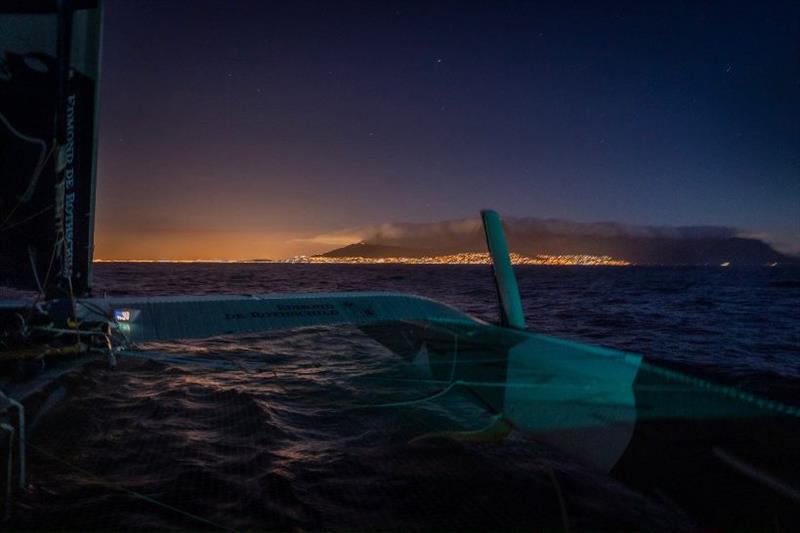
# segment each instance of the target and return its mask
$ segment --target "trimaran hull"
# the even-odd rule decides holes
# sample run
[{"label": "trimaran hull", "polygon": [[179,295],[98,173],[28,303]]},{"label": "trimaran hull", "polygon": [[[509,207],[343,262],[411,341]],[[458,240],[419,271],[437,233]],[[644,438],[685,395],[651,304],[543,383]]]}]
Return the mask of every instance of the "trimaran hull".
[{"label": "trimaran hull", "polygon": [[[25,402],[50,392],[55,378],[97,356],[113,361],[140,342],[293,329],[312,326],[353,325],[408,361],[424,362],[427,382],[441,395],[459,392],[494,415],[498,424],[555,446],[591,466],[626,479],[638,487],[675,494],[710,491],[698,476],[703,466],[726,472],[726,498],[754,497],[766,512],[784,516],[800,499],[792,480],[798,480],[798,409],[654,365],[639,356],[527,332],[500,219],[494,212],[484,212],[484,225],[497,284],[501,318],[500,326],[487,324],[439,302],[407,294],[371,293],[341,293],[99,298],[90,296],[95,163],[97,83],[99,70],[100,12],[97,1],[56,2],[33,0],[0,6],[0,56],[12,76],[0,81],[0,134],[15,168],[2,171],[13,178],[0,200],[0,282],[41,292],[37,301],[0,301],[0,354],[24,370],[44,366],[43,374],[15,383],[9,370],[0,381],[2,399],[0,429],[11,432],[7,453],[18,485],[25,485],[25,429],[22,403],[48,405],[47,401]],[[33,106],[17,103],[32,94],[42,98]],[[31,344],[48,345],[39,353],[30,350]],[[654,458],[646,472],[635,466],[645,464]],[[752,492],[734,489],[745,482]]]}]

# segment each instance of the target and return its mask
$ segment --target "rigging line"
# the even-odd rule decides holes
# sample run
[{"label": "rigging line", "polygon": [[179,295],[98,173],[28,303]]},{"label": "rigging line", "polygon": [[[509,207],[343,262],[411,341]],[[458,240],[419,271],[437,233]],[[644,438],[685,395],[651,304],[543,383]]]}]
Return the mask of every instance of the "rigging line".
[{"label": "rigging line", "polygon": [[454,335],[453,360],[448,385],[442,389],[430,395],[421,398],[410,400],[380,404],[353,405],[350,409],[371,408],[378,408],[393,407],[408,406],[429,401],[445,395],[457,385],[466,385],[463,381],[454,379],[457,365],[458,355],[458,335]]},{"label": "rigging line", "polygon": [[453,381],[446,387],[430,395],[420,398],[409,400],[378,404],[353,404],[346,409],[360,409],[383,408],[408,406],[429,401],[443,396],[459,385],[465,385],[460,381]]},{"label": "rigging line", "polygon": [[352,404],[345,409],[364,409],[409,406],[433,400],[446,394],[456,386],[466,384],[462,381],[458,381],[454,380],[457,363],[458,349],[458,335],[454,336],[454,352],[450,375],[447,385],[441,389],[433,393],[423,397],[410,400],[377,404]]},{"label": "rigging line", "polygon": [[6,117],[0,111],[0,119],[9,129],[13,134],[22,139],[28,142],[41,145],[46,151],[47,145],[45,141],[39,138],[28,136],[22,133],[14,127]]},{"label": "rigging line", "polygon": [[75,332],[76,338],[76,345],[80,347],[80,329],[79,331],[80,324],[77,317],[77,308],[72,285],[72,277],[67,277],[67,283],[69,291],[70,302],[72,313],[71,319],[68,319],[67,324],[72,326]]},{"label": "rigging line", "polygon": [[[47,288],[47,285],[53,266],[56,254],[58,243],[56,243],[53,248],[50,259],[48,268],[45,276],[44,281],[43,287]],[[45,297],[45,292],[43,290],[38,293],[36,298],[33,301],[30,308],[27,319],[29,321],[31,320],[36,309],[36,305],[38,304],[41,299]]]},{"label": "rigging line", "polygon": [[35,445],[30,444],[28,445],[49,458],[91,478],[101,485],[118,490],[132,496],[136,497],[160,507],[174,512],[191,519],[222,530],[236,533],[238,531],[213,521],[165,503],[126,487],[119,483],[105,480],[99,476],[67,461],[57,456],[45,449]]},{"label": "rigging line", "polygon": [[34,192],[35,186],[39,178],[47,163],[53,155],[56,149],[57,144],[54,142],[44,159],[40,161],[36,168],[34,169],[34,173],[27,189],[21,198],[22,201],[29,201]]},{"label": "rigging line", "polygon": [[719,447],[714,446],[712,451],[719,459],[741,474],[753,480],[762,484],[780,494],[796,502],[800,502],[800,491],[781,480],[761,469],[740,459]]},{"label": "rigging line", "polygon": [[53,152],[55,145],[48,151],[46,142],[44,140],[27,136],[18,131],[1,112],[0,114],[0,121],[15,135],[21,139],[41,146],[41,150],[37,164],[32,174],[27,188],[23,195],[19,197],[17,202],[0,224],[0,227],[4,226],[11,218],[21,204],[28,201],[47,161]]},{"label": "rigging line", "polygon": [[559,483],[554,470],[550,464],[546,464],[546,469],[549,477],[554,486],[556,493],[560,509],[563,528],[565,533],[569,533],[569,528],[568,513],[567,513],[565,500]]},{"label": "rigging line", "polygon": [[45,213],[53,208],[53,206],[49,205],[34,213],[20,220],[18,220],[0,227],[0,231],[7,231],[23,224]]},{"label": "rigging line", "polygon": [[40,281],[36,267],[34,257],[34,249],[30,244],[28,247],[28,255],[30,262],[35,281],[39,290],[39,294],[44,293],[44,289]]}]

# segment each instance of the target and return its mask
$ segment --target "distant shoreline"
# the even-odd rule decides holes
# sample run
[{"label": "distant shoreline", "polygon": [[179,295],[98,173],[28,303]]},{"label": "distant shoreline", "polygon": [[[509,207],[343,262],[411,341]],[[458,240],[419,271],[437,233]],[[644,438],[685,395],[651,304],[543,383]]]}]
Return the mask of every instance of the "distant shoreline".
[{"label": "distant shoreline", "polygon": [[[93,264],[169,264],[188,265],[195,264],[199,265],[206,264],[234,265],[243,264],[298,265],[316,265],[393,266],[488,266],[488,263],[476,262],[450,263],[446,262],[418,262],[420,263],[393,261],[324,261],[326,262],[287,260],[219,260],[209,259],[187,260],[142,260],[138,259],[126,260],[101,260],[93,260]],[[513,265],[517,267],[649,267],[657,268],[662,267],[733,268],[737,267],[756,268],[789,267],[797,267],[798,265],[788,263],[764,264],[760,265],[748,264],[653,264],[640,263],[613,264],[585,263],[522,263]]]}]

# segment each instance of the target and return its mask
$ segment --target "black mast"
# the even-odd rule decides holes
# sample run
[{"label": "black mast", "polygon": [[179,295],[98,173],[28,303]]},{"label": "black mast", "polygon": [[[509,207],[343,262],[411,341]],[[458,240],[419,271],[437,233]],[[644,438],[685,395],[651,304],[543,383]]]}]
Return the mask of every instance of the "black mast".
[{"label": "black mast", "polygon": [[39,290],[47,299],[88,295],[91,287],[96,159],[97,109],[101,23],[100,5],[97,0],[29,0],[25,2],[10,1],[0,4],[0,179],[4,185],[0,192],[0,285]]}]

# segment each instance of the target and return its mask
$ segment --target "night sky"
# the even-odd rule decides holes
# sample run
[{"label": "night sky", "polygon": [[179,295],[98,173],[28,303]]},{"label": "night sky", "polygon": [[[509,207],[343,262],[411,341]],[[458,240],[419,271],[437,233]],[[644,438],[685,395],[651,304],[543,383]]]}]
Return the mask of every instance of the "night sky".
[{"label": "night sky", "polygon": [[421,222],[475,216],[480,208],[491,207],[506,215],[663,225],[721,225],[737,227],[800,251],[800,3],[638,2],[627,3],[407,2],[320,2],[107,0],[105,7],[98,187],[97,258],[277,258],[332,248],[302,239],[353,227],[392,221]]}]

